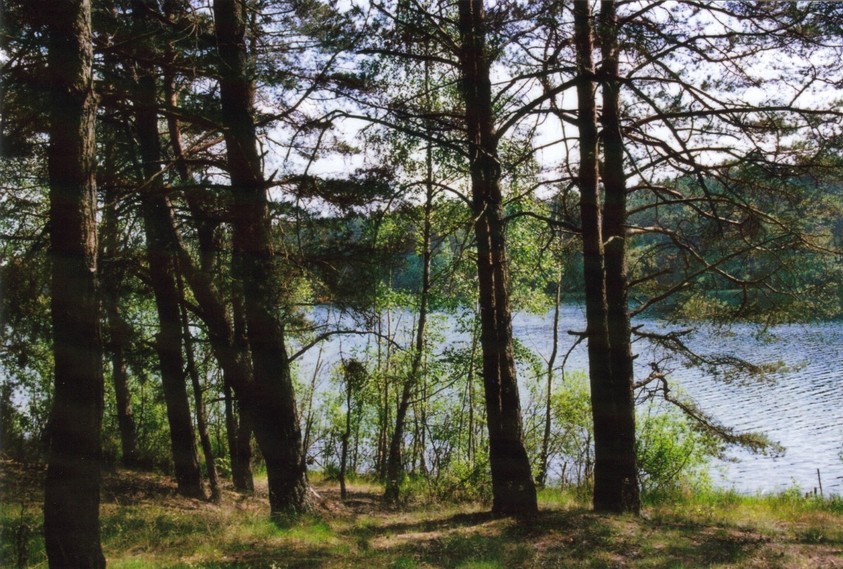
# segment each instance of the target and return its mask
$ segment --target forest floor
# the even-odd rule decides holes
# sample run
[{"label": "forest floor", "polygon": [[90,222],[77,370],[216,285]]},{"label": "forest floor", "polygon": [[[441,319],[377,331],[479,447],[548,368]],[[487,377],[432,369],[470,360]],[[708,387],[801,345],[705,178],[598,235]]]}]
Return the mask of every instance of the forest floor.
[{"label": "forest floor", "polygon": [[[220,505],[179,497],[171,480],[160,475],[119,470],[105,473],[102,506],[102,540],[109,567],[129,569],[206,567],[211,568],[448,568],[471,569],[566,568],[843,568],[843,503],[804,498],[793,492],[773,497],[741,497],[725,492],[647,508],[641,517],[596,515],[569,496],[556,492],[541,493],[541,514],[527,521],[493,517],[485,505],[412,503],[400,510],[385,509],[381,503],[379,486],[351,484],[348,500],[341,501],[336,483],[314,482],[320,505],[316,513],[284,524],[269,521],[264,479],[253,496],[244,497],[226,488]],[[43,551],[41,512],[43,467],[0,461],[0,567],[47,567]]]}]

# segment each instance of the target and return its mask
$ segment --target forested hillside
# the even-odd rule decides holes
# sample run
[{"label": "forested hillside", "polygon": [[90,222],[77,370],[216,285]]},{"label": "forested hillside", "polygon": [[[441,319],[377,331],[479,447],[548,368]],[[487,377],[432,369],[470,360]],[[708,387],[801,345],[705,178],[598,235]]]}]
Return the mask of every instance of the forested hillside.
[{"label": "forested hillside", "polygon": [[[799,362],[768,363],[726,352],[704,353],[687,340],[698,325],[753,324],[762,332],[784,323],[839,320],[843,314],[843,7],[836,2],[544,1],[109,0],[6,1],[3,7],[0,92],[0,451],[11,463],[45,464],[42,522],[49,567],[105,567],[100,530],[101,473],[116,468],[165,474],[181,497],[231,506],[226,492],[255,495],[273,520],[303,519],[327,507],[310,482],[337,483],[340,503],[362,479],[388,508],[399,509],[420,500],[481,503],[493,514],[527,524],[538,514],[544,487],[561,487],[586,500],[597,514],[641,515],[642,508],[710,487],[705,465],[732,446],[774,454],[782,449],[762,433],[722,423],[672,381],[677,364],[725,379],[759,377]],[[513,332],[513,318],[525,313],[546,315],[549,350],[540,351]],[[560,315],[572,302],[584,308],[576,329],[563,328]],[[580,344],[587,350],[587,365],[573,369],[568,358]]]}]

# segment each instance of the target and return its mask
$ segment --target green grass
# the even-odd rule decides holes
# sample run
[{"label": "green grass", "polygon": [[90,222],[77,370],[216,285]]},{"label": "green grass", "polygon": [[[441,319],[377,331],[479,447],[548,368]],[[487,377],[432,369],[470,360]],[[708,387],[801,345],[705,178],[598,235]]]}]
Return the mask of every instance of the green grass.
[{"label": "green grass", "polygon": [[[396,511],[382,509],[376,499],[381,489],[370,484],[352,487],[352,499],[345,508],[336,500],[336,490],[323,481],[317,485],[330,506],[319,513],[281,522],[269,520],[264,500],[228,494],[221,507],[154,493],[133,503],[104,502],[102,509],[102,540],[109,567],[118,569],[237,568],[262,567],[270,568],[515,569],[521,567],[647,568],[651,569],[759,567],[781,568],[822,566],[840,562],[843,545],[843,501],[805,498],[794,491],[772,496],[742,496],[731,492],[711,491],[647,506],[642,517],[597,515],[589,511],[587,496],[545,489],[539,495],[542,512],[532,520],[522,521],[491,516],[484,505],[427,503]],[[45,567],[40,506],[35,498],[22,505],[7,497],[0,509],[2,567]]]}]

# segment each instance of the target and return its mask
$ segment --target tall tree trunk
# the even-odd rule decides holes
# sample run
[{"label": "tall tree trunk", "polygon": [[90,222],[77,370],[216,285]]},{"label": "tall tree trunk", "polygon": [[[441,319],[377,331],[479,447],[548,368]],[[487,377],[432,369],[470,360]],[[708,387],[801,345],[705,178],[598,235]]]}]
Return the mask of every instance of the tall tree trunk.
[{"label": "tall tree trunk", "polygon": [[203,497],[201,475],[198,462],[190,408],[185,383],[181,327],[179,312],[179,297],[172,249],[168,251],[169,241],[163,234],[169,222],[161,218],[169,216],[169,205],[164,198],[142,198],[147,242],[147,255],[160,326],[155,343],[159,361],[169,426],[175,473],[179,494],[192,497]]},{"label": "tall tree trunk", "polygon": [[320,345],[309,387],[307,391],[307,400],[305,406],[304,432],[303,436],[302,453],[302,460],[307,464],[311,442],[311,436],[314,424],[315,416],[313,404],[320,370],[322,365],[322,359],[324,351],[324,343]]},{"label": "tall tree trunk", "polygon": [[481,345],[483,353],[483,372],[488,425],[493,493],[493,512],[505,515],[528,515],[537,512],[536,492],[529,461],[523,441],[520,405],[513,352],[509,278],[503,224],[502,198],[499,183],[500,174],[492,104],[488,57],[485,44],[485,20],[482,0],[461,0],[459,4],[460,62],[462,70],[461,87],[465,104],[475,233],[477,244],[477,260],[481,317]]},{"label": "tall tree trunk", "polygon": [[129,347],[132,331],[128,322],[124,319],[119,305],[121,273],[118,268],[119,233],[117,211],[117,193],[112,185],[105,189],[105,200],[102,229],[102,247],[101,264],[102,294],[108,332],[108,350],[111,354],[112,380],[115,393],[115,404],[121,443],[122,463],[125,468],[136,468],[139,463],[137,443],[137,435],[130,395],[126,353]]},{"label": "tall tree trunk", "polygon": [[389,378],[383,367],[383,353],[381,331],[381,319],[379,314],[377,322],[377,375],[383,382],[383,388],[379,395],[379,402],[381,407],[379,415],[379,427],[377,461],[376,471],[378,475],[378,479],[385,482],[387,478],[387,470],[389,447],[391,440],[389,436],[390,412],[391,407],[390,402]]},{"label": "tall tree trunk", "polygon": [[95,166],[95,101],[92,72],[91,6],[89,0],[58,0],[50,4],[48,61],[51,96],[48,159],[50,188],[51,300],[55,386],[49,429],[50,438],[44,501],[44,535],[49,567],[104,568],[105,562],[100,543],[99,521],[101,446],[100,442],[103,407],[103,382],[100,316],[96,275],[97,260]]},{"label": "tall tree trunk", "polygon": [[237,413],[235,406],[235,400],[231,386],[224,383],[224,396],[226,431],[226,438],[229,449],[229,455],[231,466],[231,472],[233,487],[239,492],[248,494],[254,492],[254,484],[251,466],[251,440],[252,430],[247,419],[248,415],[241,412]]},{"label": "tall tree trunk", "polygon": [[[199,315],[207,328],[212,351],[223,373],[223,380],[226,391],[226,407],[229,448],[232,468],[232,480],[236,490],[249,493],[255,490],[251,468],[251,422],[248,411],[243,405],[239,405],[239,420],[235,420],[232,393],[240,400],[251,387],[252,375],[248,360],[248,344],[245,338],[245,331],[238,330],[238,321],[243,318],[242,294],[236,291],[232,295],[232,309],[234,324],[228,316],[224,300],[214,282],[214,272],[217,266],[214,239],[215,228],[207,220],[207,216],[200,200],[194,195],[189,195],[187,200],[193,216],[197,219],[201,265],[197,269],[173,227],[172,232],[176,234],[179,266],[200,307]],[[174,148],[180,148],[178,125],[170,121],[170,132]]]},{"label": "tall tree trunk", "polygon": [[[150,277],[155,298],[160,327],[156,342],[168,419],[176,480],[179,494],[192,497],[204,497],[188,397],[185,384],[180,311],[180,297],[177,279],[178,248],[170,204],[164,190],[160,167],[161,155],[157,108],[158,104],[155,72],[144,57],[147,47],[141,43],[135,90],[135,124],[141,156],[144,182],[141,189],[141,209],[144,222]],[[136,0],[133,4],[133,17],[139,30],[144,30],[151,9],[144,0]]]},{"label": "tall tree trunk", "polygon": [[603,104],[602,119],[603,162],[602,179],[605,193],[603,227],[607,304],[607,320],[610,350],[609,355],[611,371],[611,435],[608,439],[612,446],[606,449],[604,466],[606,482],[599,497],[595,491],[595,507],[603,510],[639,513],[640,503],[635,446],[634,370],[631,346],[631,327],[628,306],[625,226],[626,222],[626,181],[623,156],[624,148],[619,113],[618,24],[614,2],[603,0],[598,22],[603,60],[601,70],[602,100]]},{"label": "tall tree trunk", "polygon": [[238,417],[236,439],[236,445],[233,451],[231,451],[232,459],[232,481],[236,490],[243,493],[253,493],[255,488],[252,467],[252,440],[253,428],[251,418],[248,412],[245,412],[242,404],[238,406]]},{"label": "tall tree trunk", "polygon": [[245,401],[250,409],[256,435],[267,466],[271,510],[272,514],[301,512],[311,508],[305,463],[302,459],[300,426],[298,421],[294,390],[277,296],[277,269],[271,242],[267,192],[257,149],[257,136],[252,117],[253,95],[245,43],[245,6],[241,0],[213,0],[216,35],[220,58],[219,78],[227,158],[233,193],[233,253],[237,279],[241,280],[244,290],[247,331],[252,356],[254,379],[253,389]]},{"label": "tall tree trunk", "polygon": [[[591,10],[589,2],[575,2],[574,7],[578,76],[577,88],[580,144],[580,163],[579,182],[581,209],[589,368],[594,429],[594,494],[593,503],[595,510],[607,512],[637,511],[637,506],[627,502],[634,492],[637,497],[636,477],[628,473],[629,460],[620,449],[625,428],[624,419],[618,409],[618,402],[613,373],[614,356],[609,331],[609,314],[604,245],[599,191],[597,119],[595,97],[595,69],[593,61],[593,31]],[[631,463],[634,468],[634,449]]]},{"label": "tall tree trunk", "polygon": [[[240,320],[244,318],[241,295],[236,284],[232,296],[233,324],[227,313],[225,303],[213,281],[212,268],[216,265],[214,261],[204,262],[201,270],[195,266],[184,248],[180,243],[180,266],[200,308],[199,314],[207,328],[209,339],[214,355],[222,370],[226,394],[226,406],[229,449],[231,462],[233,484],[238,491],[249,493],[255,489],[251,467],[251,442],[252,422],[249,407],[244,402],[253,387],[252,374],[248,359],[248,345]],[[207,259],[214,255],[205,239],[200,239],[200,254]],[[238,403],[238,417],[235,421],[232,391]],[[204,214],[192,204],[191,211],[200,217]]]},{"label": "tall tree trunk", "polygon": [[[245,333],[238,335],[236,319],[243,315],[240,296],[232,295],[234,326],[228,316],[224,299],[215,283],[215,274],[218,264],[215,237],[220,222],[210,220],[199,192],[190,190],[184,193],[192,215],[196,221],[200,258],[199,268],[195,268],[185,249],[180,247],[181,269],[201,308],[201,316],[208,330],[212,349],[223,373],[227,437],[234,489],[240,492],[250,493],[254,491],[253,474],[251,468],[251,421],[247,412],[239,405],[239,413],[235,413],[234,397],[240,397],[252,382],[251,369],[249,365],[248,343],[245,339]],[[191,173],[184,152],[180,124],[175,113],[169,112],[167,118],[168,134],[179,178],[185,184],[191,184]],[[176,109],[178,105],[175,73],[170,65],[164,68],[164,90],[167,104],[170,109]],[[162,7],[166,16],[170,21],[178,21],[185,16],[188,7],[180,0],[165,0]],[[174,58],[170,52],[168,62]]]}]

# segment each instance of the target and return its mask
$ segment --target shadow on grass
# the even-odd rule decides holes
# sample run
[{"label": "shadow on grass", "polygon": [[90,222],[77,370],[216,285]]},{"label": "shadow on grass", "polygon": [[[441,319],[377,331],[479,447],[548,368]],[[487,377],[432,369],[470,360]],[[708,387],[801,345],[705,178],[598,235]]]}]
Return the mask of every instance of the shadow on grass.
[{"label": "shadow on grass", "polygon": [[162,559],[141,551],[133,555],[118,556],[110,559],[108,565],[110,569],[195,569],[235,569],[258,568],[311,569],[325,567],[327,563],[343,558],[339,551],[330,545],[306,544],[289,545],[266,539],[254,539],[247,541],[226,544],[221,543],[211,551],[185,551],[181,558]]},{"label": "shadow on grass", "polygon": [[[323,567],[328,561],[337,559],[336,553],[328,549],[318,549],[310,548],[306,550],[296,549],[274,546],[266,546],[259,544],[253,544],[248,551],[244,551],[224,561],[216,562],[202,562],[200,567],[210,569],[232,569],[266,567],[266,568],[275,567],[289,569],[313,569]],[[178,569],[182,567],[197,567],[193,565],[176,565],[171,569]]]},{"label": "shadow on grass", "polygon": [[459,569],[506,569],[522,567],[591,567],[595,568],[628,567],[646,567],[656,569],[676,569],[738,563],[756,557],[769,540],[753,532],[718,526],[701,526],[696,523],[668,523],[639,519],[598,515],[584,510],[546,511],[529,520],[516,520],[496,517],[488,513],[461,514],[409,523],[390,523],[364,528],[354,527],[348,533],[376,548],[384,560],[392,560],[389,567],[437,567]]},{"label": "shadow on grass", "polygon": [[404,533],[422,533],[439,532],[463,527],[478,526],[497,519],[502,519],[488,512],[472,512],[470,513],[461,513],[439,518],[420,520],[416,522],[400,522],[383,524],[376,527],[365,528],[371,530],[373,529],[379,532],[403,534]]}]

